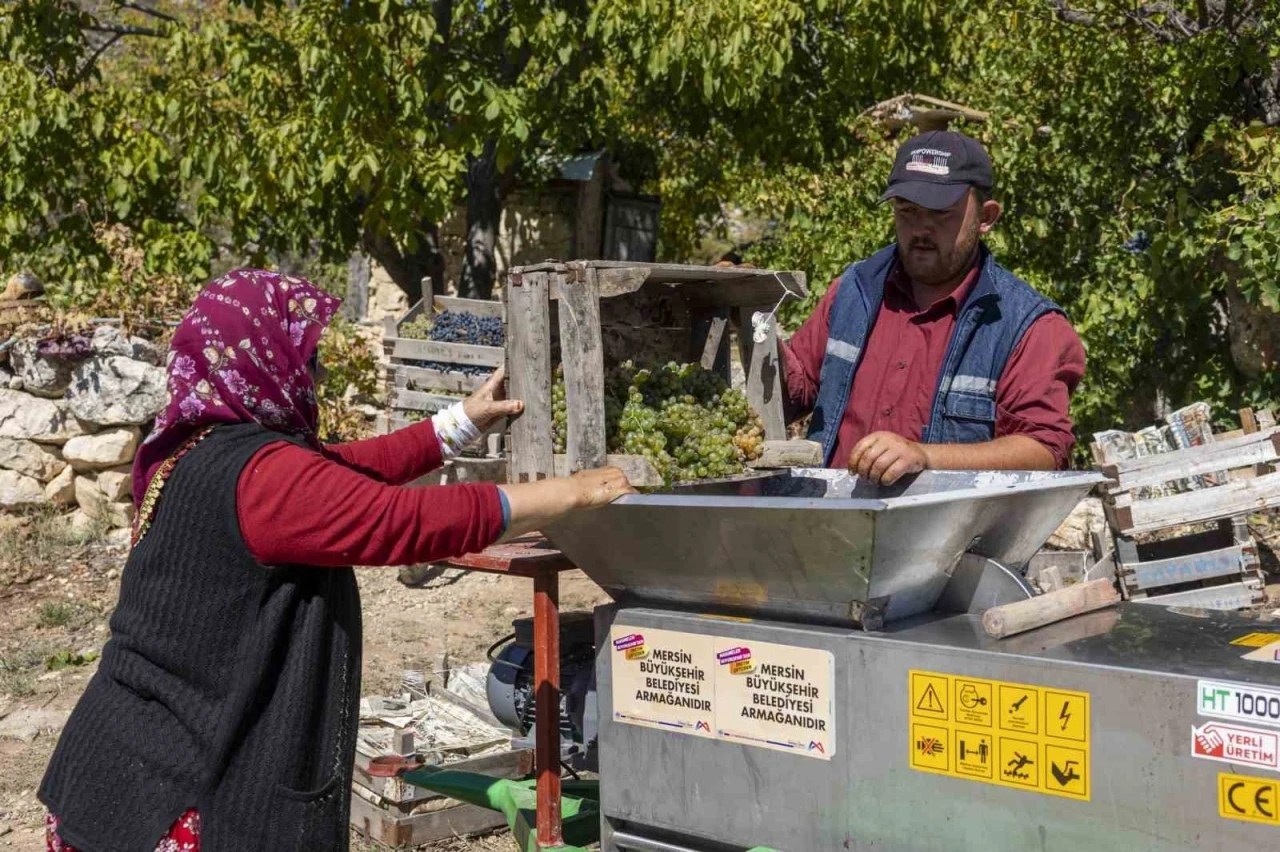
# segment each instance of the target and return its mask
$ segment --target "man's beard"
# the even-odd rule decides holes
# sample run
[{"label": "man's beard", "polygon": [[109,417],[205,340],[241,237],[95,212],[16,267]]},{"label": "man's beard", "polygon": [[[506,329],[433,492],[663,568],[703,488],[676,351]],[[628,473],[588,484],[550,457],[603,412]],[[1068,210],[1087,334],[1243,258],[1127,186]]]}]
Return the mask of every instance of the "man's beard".
[{"label": "man's beard", "polygon": [[945,252],[936,242],[926,239],[914,239],[900,254],[900,258],[909,277],[916,284],[928,287],[944,284],[960,276],[969,266],[979,238],[979,229],[976,225],[961,235],[952,252]]}]

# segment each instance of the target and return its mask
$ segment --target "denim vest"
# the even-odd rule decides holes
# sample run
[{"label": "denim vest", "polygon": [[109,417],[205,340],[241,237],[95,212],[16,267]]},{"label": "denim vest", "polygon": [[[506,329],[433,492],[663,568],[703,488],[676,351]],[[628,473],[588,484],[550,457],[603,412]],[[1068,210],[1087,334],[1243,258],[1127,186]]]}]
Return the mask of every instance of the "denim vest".
[{"label": "denim vest", "polygon": [[[924,425],[921,441],[928,443],[977,443],[995,439],[997,382],[1022,336],[1035,320],[1049,312],[1062,313],[1062,309],[995,262],[984,246],[981,250],[981,274],[961,307],[940,371],[928,421]],[[830,465],[866,341],[883,302],[885,282],[896,260],[896,245],[891,245],[867,259],[849,266],[840,278],[839,288],[830,310],[829,334],[820,374],[820,385],[809,428],[809,438],[823,445],[824,464]]]}]

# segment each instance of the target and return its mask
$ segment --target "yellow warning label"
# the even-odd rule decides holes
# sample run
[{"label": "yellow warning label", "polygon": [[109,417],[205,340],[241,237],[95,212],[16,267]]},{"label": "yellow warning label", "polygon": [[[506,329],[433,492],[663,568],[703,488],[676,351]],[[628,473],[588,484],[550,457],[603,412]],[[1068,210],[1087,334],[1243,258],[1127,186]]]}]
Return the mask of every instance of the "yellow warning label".
[{"label": "yellow warning label", "polygon": [[1263,823],[1280,826],[1280,783],[1274,780],[1220,773],[1218,779],[1219,814],[1224,818]]},{"label": "yellow warning label", "polygon": [[943,676],[935,676],[913,672],[911,676],[912,716],[946,721],[949,716],[945,702],[949,692],[949,679]]},{"label": "yellow warning label", "polygon": [[1002,730],[1034,734],[1038,732],[1038,723],[1039,691],[1034,687],[1027,687],[1011,684],[1000,684],[999,689],[999,726]]},{"label": "yellow warning label", "polygon": [[1270,632],[1253,632],[1231,640],[1231,644],[1239,646],[1256,647],[1262,647],[1276,642],[1280,642],[1280,633]]},{"label": "yellow warning label", "polygon": [[955,719],[959,722],[986,727],[991,727],[993,701],[993,689],[991,681],[955,677],[954,684]]},{"label": "yellow warning label", "polygon": [[924,671],[910,670],[909,707],[911,739],[911,766],[918,770],[1086,801],[1090,800],[1090,697],[1088,693]]},{"label": "yellow warning label", "polygon": [[912,765],[919,769],[947,773],[949,769],[949,729],[918,723],[912,725],[913,735]]},{"label": "yellow warning label", "polygon": [[1051,690],[1044,690],[1044,733],[1082,743],[1086,740],[1086,720],[1085,705],[1088,696],[1073,692],[1062,692]]},{"label": "yellow warning label", "polygon": [[1043,750],[1044,770],[1046,774],[1044,778],[1044,785],[1047,790],[1088,800],[1088,755],[1082,749],[1046,743]]},{"label": "yellow warning label", "polygon": [[957,729],[953,733],[953,751],[956,774],[987,780],[992,780],[995,757],[991,734]]}]

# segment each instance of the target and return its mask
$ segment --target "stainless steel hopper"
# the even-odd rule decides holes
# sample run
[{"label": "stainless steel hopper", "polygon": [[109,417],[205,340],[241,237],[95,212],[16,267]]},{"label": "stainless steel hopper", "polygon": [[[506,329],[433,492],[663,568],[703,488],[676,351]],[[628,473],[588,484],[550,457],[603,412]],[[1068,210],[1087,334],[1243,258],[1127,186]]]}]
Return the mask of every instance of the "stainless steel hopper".
[{"label": "stainless steel hopper", "polygon": [[969,551],[1016,569],[1027,561],[1101,476],[1091,473],[976,471],[927,471],[906,482],[883,488],[836,469],[796,469],[676,488],[667,494],[626,496],[606,508],[560,522],[545,531],[552,542],[615,600],[767,616],[802,622],[874,626],[932,610],[964,554]]}]

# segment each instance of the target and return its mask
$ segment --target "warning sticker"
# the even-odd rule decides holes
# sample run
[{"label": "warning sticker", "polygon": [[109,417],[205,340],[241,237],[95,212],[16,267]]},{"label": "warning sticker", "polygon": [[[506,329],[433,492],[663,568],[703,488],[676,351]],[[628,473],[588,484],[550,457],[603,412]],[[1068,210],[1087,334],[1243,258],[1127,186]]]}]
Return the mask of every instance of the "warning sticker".
[{"label": "warning sticker", "polygon": [[713,725],[715,713],[713,675],[715,664],[714,640],[710,637],[652,629],[637,630],[615,626],[611,633],[613,693],[613,716],[616,721],[707,737],[714,737]]},{"label": "warning sticker", "polygon": [[1219,773],[1218,780],[1219,815],[1225,818],[1280,826],[1280,781],[1223,773]]},{"label": "warning sticker", "polygon": [[911,762],[913,769],[1086,801],[1090,800],[1090,697],[1087,693],[914,670],[909,672],[909,709],[911,737]]},{"label": "warning sticker", "polygon": [[1258,662],[1275,663],[1280,663],[1280,641],[1263,646],[1243,655],[1242,659]]},{"label": "warning sticker", "polygon": [[1280,771],[1280,733],[1219,722],[1209,722],[1199,727],[1192,726],[1192,755],[1199,758],[1275,771]]},{"label": "warning sticker", "polygon": [[1197,685],[1197,710],[1200,715],[1274,726],[1280,726],[1280,690],[1253,685],[1200,680]]},{"label": "warning sticker", "polygon": [[834,657],[829,651],[731,639],[714,639],[715,659],[716,735],[721,738],[828,760],[836,753],[833,707]]},{"label": "warning sticker", "polygon": [[1232,645],[1252,647],[1259,648],[1274,643],[1280,642],[1280,633],[1270,632],[1253,632],[1231,640]]}]

